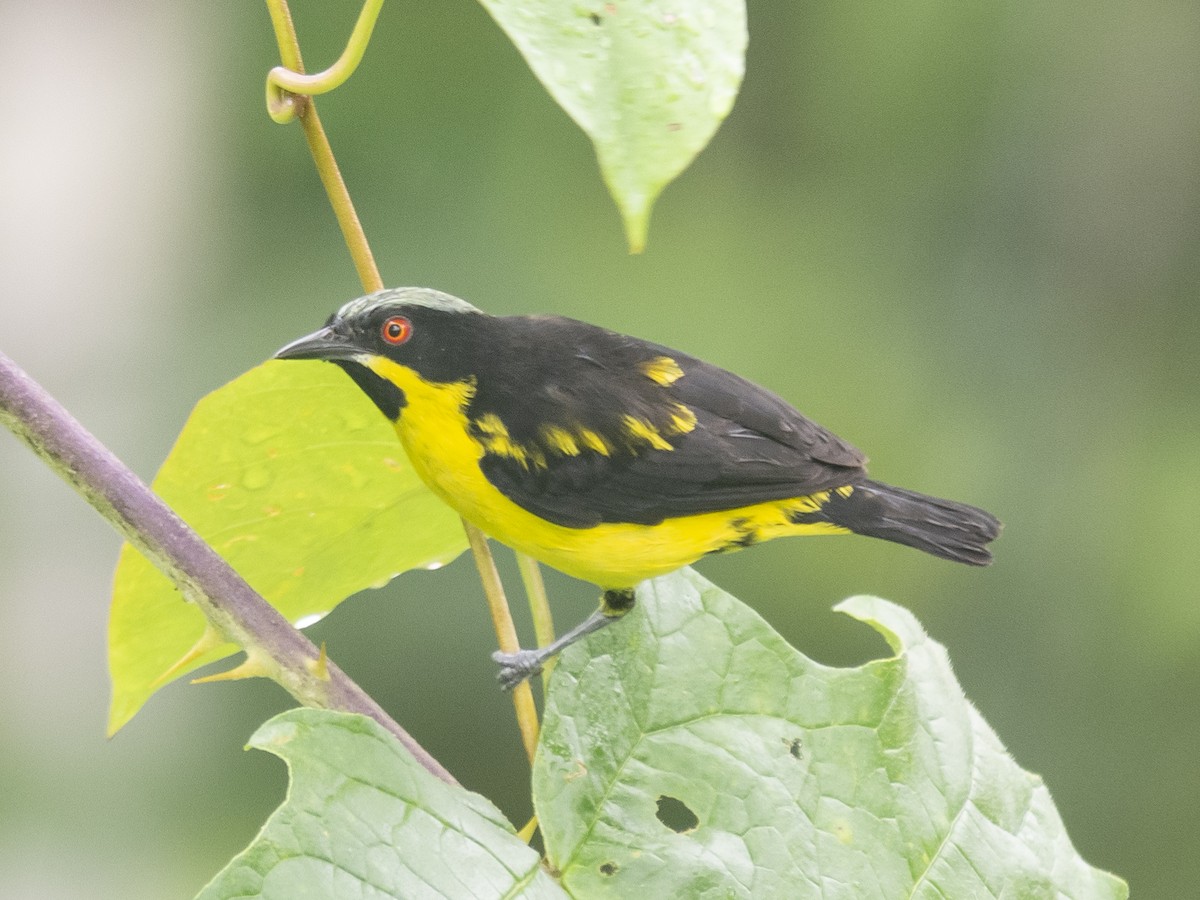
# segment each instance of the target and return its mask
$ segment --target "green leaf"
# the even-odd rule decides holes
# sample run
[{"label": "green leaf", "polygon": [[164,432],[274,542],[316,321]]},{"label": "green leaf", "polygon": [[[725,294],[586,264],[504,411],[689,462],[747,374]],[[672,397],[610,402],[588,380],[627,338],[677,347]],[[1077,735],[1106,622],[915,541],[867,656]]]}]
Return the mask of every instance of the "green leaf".
[{"label": "green leaf", "polygon": [[631,250],[639,253],[644,247],[651,208],[663,188],[685,168],[706,145],[732,107],[743,76],[747,34],[745,0],[694,0],[670,5],[646,0],[479,0],[520,51],[545,88],[593,141],[604,178],[621,212]]},{"label": "green leaf", "polygon": [[409,900],[453,898],[562,898],[566,896],[540,865],[538,854],[515,836],[512,827],[489,801],[460,787],[451,787],[427,773],[380,725],[362,716],[299,708],[272,718],[253,736],[249,745],[276,754],[288,764],[291,780],[285,803],[270,817],[259,836],[198,895],[198,900],[307,900],[402,898]]},{"label": "green leaf", "polygon": [[[464,550],[465,539],[459,518],[424,487],[410,466],[392,426],[338,368],[323,362],[269,361],[200,400],[153,483],[154,490],[268,600],[296,625],[309,625],[354,592],[383,583],[405,569],[442,565]],[[122,550],[115,575],[109,634],[109,659],[114,690],[108,730],[113,734],[139,710],[171,669],[204,635],[207,621],[141,553],[127,544]],[[203,654],[171,674],[172,678],[236,651],[228,643]]]},{"label": "green leaf", "polygon": [[897,655],[850,669],[825,668],[792,649],[750,609],[689,570],[650,582],[628,620],[568,650],[554,672],[533,779],[535,803],[550,863],[562,872],[562,885],[575,897],[777,897],[800,898],[1126,897],[1125,883],[1086,864],[1074,850],[1043,781],[1019,768],[954,680],[944,648],[927,637],[911,614],[881,599],[855,596],[838,607],[884,634]]}]

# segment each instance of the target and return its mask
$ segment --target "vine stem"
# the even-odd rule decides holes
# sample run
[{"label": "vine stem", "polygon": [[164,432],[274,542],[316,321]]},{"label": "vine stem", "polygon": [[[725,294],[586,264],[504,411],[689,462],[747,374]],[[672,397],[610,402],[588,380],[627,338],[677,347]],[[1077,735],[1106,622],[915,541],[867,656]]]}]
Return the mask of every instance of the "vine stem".
[{"label": "vine stem", "polygon": [[[499,649],[506,653],[514,653],[520,649],[517,634],[494,561],[487,547],[487,537],[478,529],[468,525],[468,537],[475,559],[497,636]],[[537,714],[529,681],[525,680],[513,688],[512,694],[525,751],[532,764],[536,750],[538,731]],[[532,727],[525,726],[531,721]]]},{"label": "vine stem", "polygon": [[[384,285],[363,229],[312,99],[303,95],[287,94],[300,121],[315,167],[342,233],[364,290],[369,293],[381,290]],[[302,74],[303,66],[298,40],[286,0],[267,0],[283,66],[294,73]]]},{"label": "vine stem", "polygon": [[[301,123],[310,152],[364,289],[368,294],[380,290],[384,285],[362,226],[311,97],[292,94],[292,105]],[[500,650],[514,653],[520,647],[509,607],[485,534],[463,518],[463,523],[480,575]],[[303,66],[298,39],[286,0],[266,0],[274,28],[283,66],[296,75],[303,75]],[[532,765],[538,737],[537,711],[528,682],[524,682],[511,692],[519,730],[529,760]],[[368,2],[359,21],[361,25],[372,3]],[[359,59],[365,46],[364,41],[356,49]]]},{"label": "vine stem", "polygon": [[[544,581],[537,561],[528,555],[519,552],[515,555],[519,571],[524,585],[528,603],[530,608],[536,641],[539,647],[549,646],[555,639],[555,632]],[[557,656],[553,656],[543,664],[541,677],[543,688],[543,700],[549,688],[549,679],[557,660]]]},{"label": "vine stem", "polygon": [[248,661],[236,671],[273,678],[303,705],[368,715],[394,735],[430,773],[450,784],[458,784],[454,777],[320,650],[250,587],[234,570],[127,467],[11,359],[0,352],[0,421],[23,441],[177,586],[185,598],[198,606],[221,637],[246,649]]}]

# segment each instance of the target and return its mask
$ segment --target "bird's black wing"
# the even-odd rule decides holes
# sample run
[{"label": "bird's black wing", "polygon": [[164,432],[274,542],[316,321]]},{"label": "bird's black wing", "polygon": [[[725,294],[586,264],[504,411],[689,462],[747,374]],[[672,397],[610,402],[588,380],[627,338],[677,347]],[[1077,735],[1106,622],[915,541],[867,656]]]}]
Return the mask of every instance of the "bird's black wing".
[{"label": "bird's black wing", "polygon": [[665,348],[657,348],[666,353],[674,353],[685,375],[672,385],[679,400],[694,408],[704,410],[739,429],[736,437],[748,432],[792,450],[811,463],[824,464],[836,470],[847,468],[860,469],[866,464],[867,458],[861,451],[823,427],[808,419],[775,394],[735,374],[708,363]]},{"label": "bird's black wing", "polygon": [[[569,527],[588,527],[604,522],[655,524],[667,518],[715,511],[814,493],[863,480],[865,459],[861,452],[803,416],[773,393],[720,368],[665,347],[562,320],[552,320],[564,332],[548,346],[576,348],[573,355],[538,361],[539,350],[531,346],[521,363],[486,381],[483,377],[472,414],[477,422],[489,413],[505,427],[505,443],[486,442],[480,467],[491,483],[517,505],[548,520]],[[546,337],[548,320],[539,320],[538,335]],[[575,436],[563,449],[562,433]],[[558,428],[559,441],[547,439]]]}]

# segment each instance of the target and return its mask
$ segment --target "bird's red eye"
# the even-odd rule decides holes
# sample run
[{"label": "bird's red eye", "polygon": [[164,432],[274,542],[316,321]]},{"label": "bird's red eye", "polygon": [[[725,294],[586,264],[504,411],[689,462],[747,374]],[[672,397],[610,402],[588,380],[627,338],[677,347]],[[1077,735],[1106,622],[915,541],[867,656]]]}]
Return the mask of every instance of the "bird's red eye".
[{"label": "bird's red eye", "polygon": [[411,321],[407,318],[402,316],[394,316],[387,319],[382,325],[381,332],[384,341],[393,345],[399,345],[405,343],[411,336],[413,329]]}]

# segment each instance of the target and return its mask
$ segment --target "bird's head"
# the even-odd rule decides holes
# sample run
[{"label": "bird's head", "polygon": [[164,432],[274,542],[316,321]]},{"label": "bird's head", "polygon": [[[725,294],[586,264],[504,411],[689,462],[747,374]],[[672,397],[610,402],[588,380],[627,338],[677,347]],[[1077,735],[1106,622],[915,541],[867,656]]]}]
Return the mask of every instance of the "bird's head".
[{"label": "bird's head", "polygon": [[353,300],[333,314],[324,327],[283,347],[273,355],[278,359],[319,359],[339,364],[390,419],[397,419],[406,402],[402,387],[389,375],[397,370],[385,360],[411,371],[428,381],[454,382],[470,375],[463,367],[479,322],[490,318],[475,307],[454,296],[426,288],[407,287],[384,290]]}]

